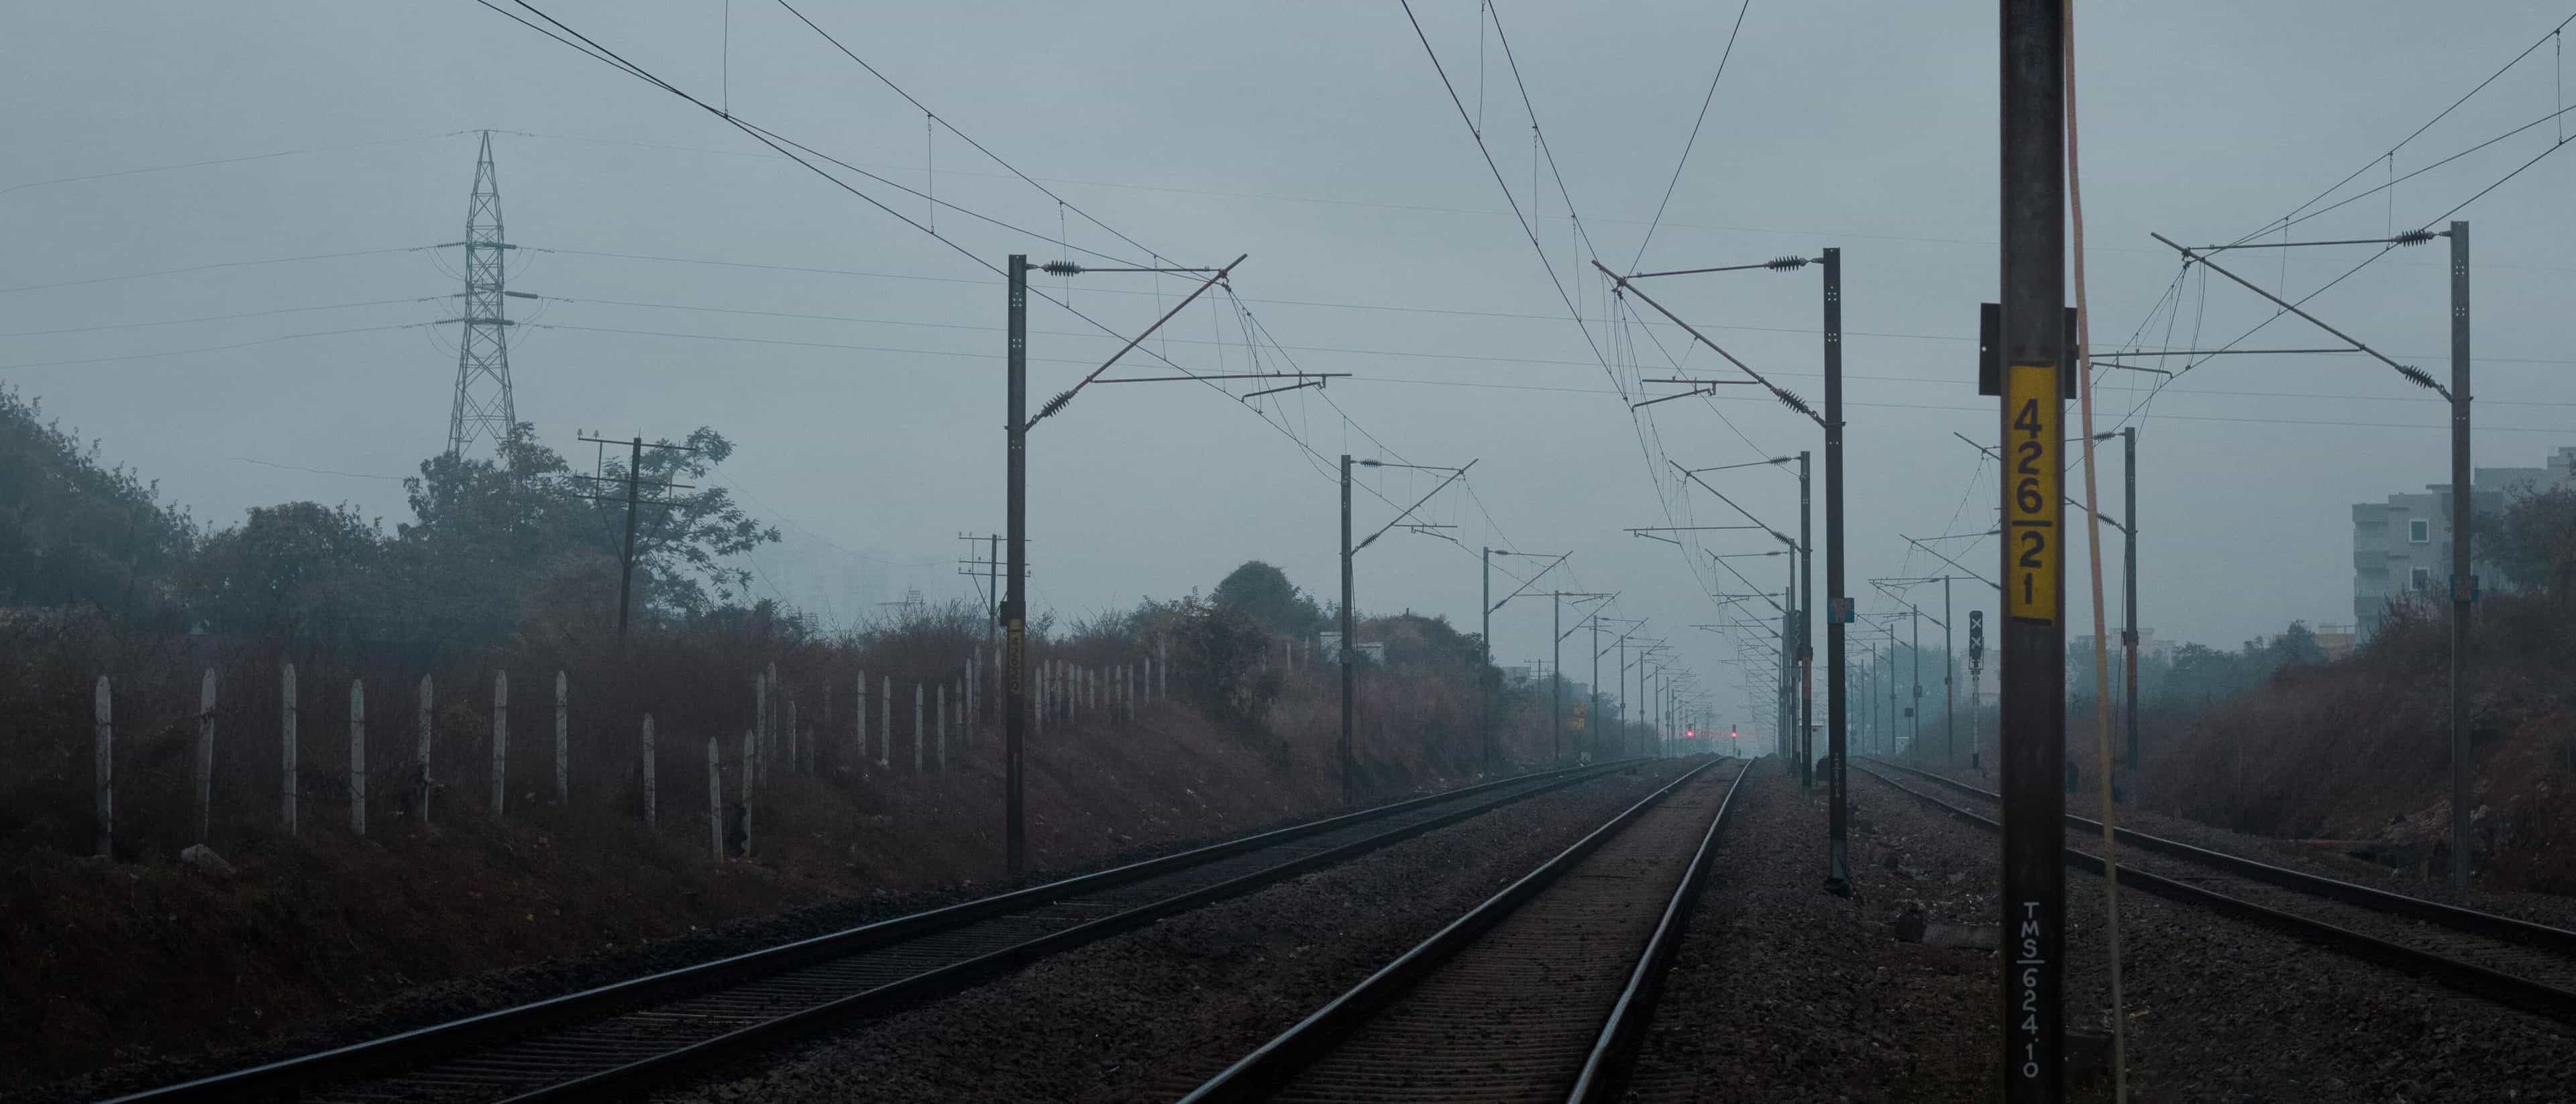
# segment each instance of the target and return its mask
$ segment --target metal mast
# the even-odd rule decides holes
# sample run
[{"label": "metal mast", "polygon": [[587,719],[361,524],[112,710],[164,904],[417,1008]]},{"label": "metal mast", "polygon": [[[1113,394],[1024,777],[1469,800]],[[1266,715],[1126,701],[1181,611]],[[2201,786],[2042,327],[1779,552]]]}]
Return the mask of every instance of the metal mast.
[{"label": "metal mast", "polygon": [[483,131],[468,212],[465,240],[447,245],[463,247],[465,283],[461,316],[444,321],[460,322],[459,359],[448,436],[448,454],[457,456],[486,436],[498,445],[517,424],[507,352],[505,306],[505,253],[514,247],[505,242],[489,132]]}]

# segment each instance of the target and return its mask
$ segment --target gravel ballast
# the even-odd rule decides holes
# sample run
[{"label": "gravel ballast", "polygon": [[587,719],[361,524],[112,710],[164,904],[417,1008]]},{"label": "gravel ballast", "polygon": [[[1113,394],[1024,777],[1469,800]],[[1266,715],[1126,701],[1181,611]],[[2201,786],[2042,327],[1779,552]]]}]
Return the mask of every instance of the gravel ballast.
[{"label": "gravel ballast", "polygon": [[821,1040],[751,1058],[742,1067],[656,1098],[689,1101],[918,1100],[1106,1101],[1172,1100],[1369,974],[1390,959],[1695,763],[1658,763],[1496,810],[1373,854],[1048,959],[986,986]]},{"label": "gravel ballast", "polygon": [[[2562,1101],[2576,1098],[2576,1031],[2201,908],[2124,889],[2120,898],[2131,1098],[2138,1101]],[[1984,894],[1926,901],[1936,918],[1988,922],[1995,911],[1990,887],[1997,839],[1871,779],[1855,778],[1854,793],[1909,841],[1896,851],[1900,871],[1919,869],[1932,858],[1973,859],[1987,884]],[[2103,879],[2069,871],[2067,1022],[2106,1031],[2109,1026]],[[1869,882],[1900,894],[1910,879],[1880,871]],[[1991,966],[1982,972],[1989,1007],[1995,1002]],[[1985,960],[1986,952],[1950,952]]]},{"label": "gravel ballast", "polygon": [[571,993],[604,984],[718,959],[1093,871],[1115,867],[1402,799],[1405,795],[1384,795],[1372,801],[1311,816],[1287,818],[1224,836],[1131,849],[1091,863],[1033,872],[1015,881],[967,882],[936,890],[872,893],[725,923],[672,938],[604,947],[598,952],[495,970],[417,986],[308,1032],[262,1045],[139,1060],[83,1076],[1,1095],[0,1104],[74,1104],[280,1060]]},{"label": "gravel ballast", "polygon": [[[2240,833],[2179,816],[2141,809],[2124,802],[2115,810],[2119,827],[2299,871],[2348,881],[2386,891],[2576,931],[2576,896],[2488,889],[2473,884],[2465,891],[2451,889],[2445,876],[2391,870],[2383,865],[2302,841]],[[2088,792],[2068,796],[2068,812],[2099,820],[2099,794]],[[1962,770],[1949,773],[1950,778],[1991,792],[1998,787],[1997,779]],[[1963,801],[1979,802],[1983,800],[1960,795]],[[1977,806],[1981,810],[1993,807],[1987,802]]]}]

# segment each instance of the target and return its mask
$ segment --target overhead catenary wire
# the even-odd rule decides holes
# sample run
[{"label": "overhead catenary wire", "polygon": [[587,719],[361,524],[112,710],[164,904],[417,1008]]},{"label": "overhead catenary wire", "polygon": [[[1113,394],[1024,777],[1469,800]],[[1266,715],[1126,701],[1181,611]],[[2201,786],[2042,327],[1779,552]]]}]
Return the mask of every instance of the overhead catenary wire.
[{"label": "overhead catenary wire", "polygon": [[1741,0],[1739,11],[1679,158],[1653,216],[1649,221],[1629,268],[1633,271],[1643,259],[1682,175],[1703,125],[1749,9],[1750,0]]}]

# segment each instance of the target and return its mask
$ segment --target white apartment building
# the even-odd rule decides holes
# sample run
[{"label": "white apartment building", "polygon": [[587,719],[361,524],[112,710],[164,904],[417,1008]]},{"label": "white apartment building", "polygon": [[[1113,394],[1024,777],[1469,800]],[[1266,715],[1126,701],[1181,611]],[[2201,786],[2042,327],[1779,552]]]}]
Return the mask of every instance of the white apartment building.
[{"label": "white apartment building", "polygon": [[[2391,599],[2419,594],[2437,601],[2446,600],[2451,553],[2450,484],[2428,484],[2424,493],[2390,495],[2385,502],[2353,505],[2354,615],[2358,638],[2366,640],[2375,632]],[[2563,446],[2547,457],[2543,468],[2474,468],[2471,481],[2472,509],[2481,517],[2501,512],[2509,496],[2576,486],[2576,446]],[[2509,590],[2511,585],[2487,565],[2471,563],[2483,590]]]}]

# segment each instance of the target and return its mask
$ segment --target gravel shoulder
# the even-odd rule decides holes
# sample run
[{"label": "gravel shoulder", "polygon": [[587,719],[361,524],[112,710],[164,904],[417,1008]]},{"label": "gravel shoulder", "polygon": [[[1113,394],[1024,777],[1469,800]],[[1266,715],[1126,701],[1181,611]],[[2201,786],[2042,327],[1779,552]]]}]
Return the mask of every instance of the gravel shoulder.
[{"label": "gravel shoulder", "polygon": [[[1886,816],[1856,778],[1849,855],[1860,888],[1850,900],[1825,892],[1827,812],[1821,787],[1809,796],[1773,765],[1765,762],[1738,795],[1739,807],[1712,860],[1710,880],[1674,962],[1631,1079],[1630,1100],[1667,1102],[1804,1101],[1861,1102],[1991,1101],[1997,1095],[1988,1068],[2001,1036],[1992,1016],[1998,1000],[1992,955],[1898,942],[1887,927],[1907,897],[1938,896],[1956,912],[1993,899],[1979,871],[1992,868],[1992,850],[1971,853],[1933,847],[1911,820]],[[1900,878],[1880,866],[1891,854],[1915,865],[1914,877]]]},{"label": "gravel shoulder", "polygon": [[1173,1099],[1367,975],[1394,956],[1696,762],[1665,762],[1611,775],[1487,813],[1361,858],[1057,956],[978,989],[790,1049],[762,1055],[716,1077],[655,1097],[673,1101],[868,1101],[985,1100],[1098,1102]]},{"label": "gravel shoulder", "polygon": [[[2304,872],[2349,881],[2383,890],[2576,931],[2576,896],[2493,890],[2475,887],[2455,892],[2443,878],[2393,871],[2382,865],[2305,842],[2234,832],[2193,820],[2121,804],[2116,813],[2121,827]],[[2098,794],[2070,795],[2068,812],[2098,819]],[[1949,773],[1955,780],[1989,790],[1996,789],[1998,779],[1963,770]]]},{"label": "gravel shoulder", "polygon": [[[671,938],[603,947],[597,951],[415,986],[305,1032],[263,1044],[149,1058],[0,1096],[0,1104],[71,1104],[216,1074],[584,990],[596,986],[725,957],[1094,871],[1133,863],[1348,812],[1364,806],[1350,806],[1286,818],[1220,836],[1133,848],[1096,861],[1031,872],[1016,881],[982,883],[967,881],[934,890],[854,895],[767,915],[726,922]],[[764,873],[730,864],[718,877],[756,878]],[[1370,804],[1388,803],[1415,795],[1384,795]]]},{"label": "gravel shoulder", "polygon": [[[2568,1101],[2576,1094],[2576,1032],[2270,931],[2130,890],[2119,895],[2131,1097],[2134,1101]],[[1898,893],[1911,881],[1903,874],[1942,863],[1967,865],[1977,892],[1926,900],[1936,917],[1983,921],[1992,917],[1995,840],[1877,782],[1860,777],[1853,792],[1887,834],[1873,843],[1903,837],[1895,872],[1877,871],[1866,882]],[[2106,1029],[2110,1026],[2103,879],[2069,871],[2069,1025]],[[1952,951],[1979,961],[1984,1006],[1995,1001],[1990,953]]]}]

